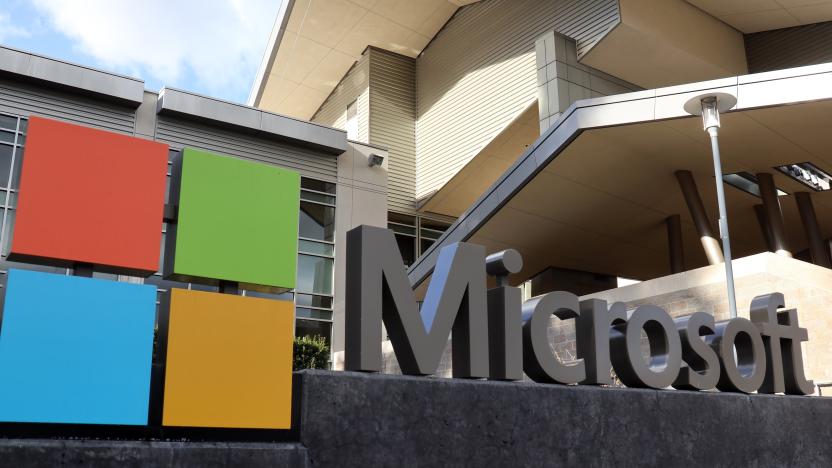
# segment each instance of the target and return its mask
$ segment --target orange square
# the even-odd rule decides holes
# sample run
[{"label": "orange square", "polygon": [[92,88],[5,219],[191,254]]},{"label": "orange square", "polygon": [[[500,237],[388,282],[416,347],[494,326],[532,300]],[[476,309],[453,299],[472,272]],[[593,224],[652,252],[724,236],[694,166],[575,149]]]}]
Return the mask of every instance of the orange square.
[{"label": "orange square", "polygon": [[294,307],[292,302],[172,288],[171,295],[163,412],[163,426],[281,429],[288,429],[291,425],[291,397]]},{"label": "orange square", "polygon": [[32,116],[29,121],[27,138],[24,151],[20,189],[10,259],[69,267],[76,262],[95,264],[103,271],[147,276],[158,270],[168,155],[168,145],[143,139]]}]

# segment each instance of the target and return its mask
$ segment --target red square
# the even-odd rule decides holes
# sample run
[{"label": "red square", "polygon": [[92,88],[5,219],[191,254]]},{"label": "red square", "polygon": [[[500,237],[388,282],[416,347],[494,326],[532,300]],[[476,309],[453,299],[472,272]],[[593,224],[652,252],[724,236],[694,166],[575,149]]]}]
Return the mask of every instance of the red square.
[{"label": "red square", "polygon": [[10,256],[10,260],[69,266],[75,263],[92,263],[101,271],[147,276],[158,270],[168,155],[168,145],[138,138],[32,116],[29,122],[23,160],[19,199]]}]

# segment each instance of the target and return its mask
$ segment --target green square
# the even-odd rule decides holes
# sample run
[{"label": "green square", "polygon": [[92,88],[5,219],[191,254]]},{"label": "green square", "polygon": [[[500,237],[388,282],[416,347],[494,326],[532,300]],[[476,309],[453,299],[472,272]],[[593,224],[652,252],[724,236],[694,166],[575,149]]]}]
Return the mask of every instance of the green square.
[{"label": "green square", "polygon": [[173,280],[216,284],[220,280],[237,282],[248,289],[264,289],[268,290],[291,289],[295,287],[299,220],[300,176],[297,172],[269,165],[247,161],[186,147],[174,165],[171,195],[171,203],[175,203],[178,191],[178,210],[177,221],[168,232],[168,248],[166,256],[166,276]]}]

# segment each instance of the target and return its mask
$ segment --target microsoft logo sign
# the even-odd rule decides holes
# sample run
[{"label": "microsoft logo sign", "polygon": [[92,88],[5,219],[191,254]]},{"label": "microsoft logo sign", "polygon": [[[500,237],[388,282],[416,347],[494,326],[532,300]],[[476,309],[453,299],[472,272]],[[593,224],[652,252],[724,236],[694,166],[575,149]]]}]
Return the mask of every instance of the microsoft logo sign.
[{"label": "microsoft logo sign", "polygon": [[[148,421],[157,301],[157,286],[20,269],[9,270],[0,340],[0,421],[15,422],[147,425]],[[48,266],[72,267],[131,276],[148,276],[159,270],[168,162],[168,145],[37,117],[30,118],[10,260]],[[291,417],[291,378],[294,307],[291,302],[206,291],[173,288],[160,309],[158,341],[166,344],[161,423],[167,426],[245,428],[289,428]],[[300,176],[294,171],[185,148],[174,161],[168,198],[177,211],[167,233],[163,274],[168,279],[210,285],[235,285],[250,290],[281,291],[295,287]]]}]

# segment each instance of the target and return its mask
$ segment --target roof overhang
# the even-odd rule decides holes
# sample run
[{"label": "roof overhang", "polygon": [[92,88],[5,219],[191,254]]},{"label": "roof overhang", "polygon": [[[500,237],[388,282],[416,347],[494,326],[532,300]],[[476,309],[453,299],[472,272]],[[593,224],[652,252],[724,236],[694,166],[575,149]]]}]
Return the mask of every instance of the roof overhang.
[{"label": "roof overhang", "polygon": [[372,46],[415,58],[459,7],[479,0],[385,0],[283,0],[265,54],[250,94],[248,104],[268,110],[307,120],[311,117],[366,48]]},{"label": "roof overhang", "polygon": [[646,89],[740,75],[748,73],[743,35],[731,27],[688,3],[681,1],[663,1],[619,0],[619,23],[604,35],[581,59],[582,63]]},{"label": "roof overhang", "polygon": [[688,0],[686,1],[744,33],[749,33],[797,26],[827,21],[832,21],[832,0],[759,0],[755,1],[741,0]]},{"label": "roof overhang", "polygon": [[[699,119],[688,116],[682,108],[687,99],[705,91],[724,91],[739,97],[735,109],[723,115],[720,137],[724,172],[773,172],[777,186],[789,193],[809,189],[772,169],[782,164],[810,161],[829,172],[832,164],[828,150],[832,145],[832,63],[585,100],[573,104],[448,230],[409,270],[410,281],[417,286],[430,276],[440,248],[463,240],[485,245],[490,252],[513,247],[523,252],[526,264],[515,280],[523,280],[550,265],[644,279],[668,274],[665,217],[681,213],[683,221],[690,219],[673,173],[681,168],[693,171],[706,206],[716,214],[710,146]],[[761,202],[757,197],[726,187],[732,246],[738,257],[766,250],[751,206]],[[806,243],[794,202],[785,197],[781,200],[792,250],[800,250]],[[682,223],[687,268],[706,264],[692,223]],[[815,192],[813,199],[818,213],[832,213],[832,192]],[[824,237],[832,237],[832,219],[820,218]]]}]

